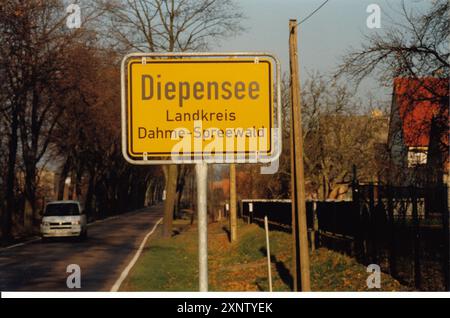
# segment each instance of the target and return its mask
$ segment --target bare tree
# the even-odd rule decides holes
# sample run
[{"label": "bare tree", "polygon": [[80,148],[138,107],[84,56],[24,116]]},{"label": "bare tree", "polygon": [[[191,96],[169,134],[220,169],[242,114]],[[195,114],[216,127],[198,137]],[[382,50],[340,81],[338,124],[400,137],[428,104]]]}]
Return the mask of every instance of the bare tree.
[{"label": "bare tree", "polygon": [[128,50],[158,52],[189,51],[196,51],[209,48],[210,43],[233,35],[242,30],[240,23],[243,16],[235,2],[230,0],[116,0],[114,1],[101,1],[100,3],[109,13],[108,33],[112,38],[114,42]]},{"label": "bare tree", "polygon": [[[2,104],[0,111],[5,120],[1,122],[7,147],[5,182],[5,202],[2,217],[2,234],[5,239],[11,239],[12,217],[19,209],[17,205],[17,177],[22,178],[18,168],[23,169],[24,180],[23,193],[31,208],[34,216],[36,211],[36,197],[39,165],[44,160],[50,144],[56,124],[64,111],[62,101],[73,88],[76,81],[70,80],[68,76],[73,61],[68,58],[67,52],[75,45],[82,43],[93,43],[93,34],[85,28],[70,29],[66,27],[66,3],[61,0],[38,1],[0,0],[0,7],[0,73],[2,78],[1,93]],[[84,12],[84,25],[97,16],[87,8]]]},{"label": "bare tree", "polygon": [[[60,104],[64,111],[57,122],[52,139],[52,148],[54,156],[61,162],[59,197],[61,199],[64,192],[64,184],[66,177],[71,176],[71,190],[68,197],[75,195],[85,204],[85,209],[90,219],[101,218],[111,214],[124,212],[144,206],[148,190],[155,191],[155,187],[160,188],[161,180],[157,169],[150,167],[139,167],[131,166],[122,160],[120,130],[120,92],[120,74],[117,65],[120,59],[119,55],[110,50],[94,47],[81,43],[71,48],[66,54],[68,58],[73,61],[65,72],[66,80],[72,84],[72,89],[60,99]],[[153,193],[153,199],[158,199],[160,193]]]},{"label": "bare tree", "polygon": [[[124,51],[159,52],[190,51],[205,50],[212,43],[233,35],[242,30],[241,23],[243,16],[234,0],[125,0],[105,1],[101,0],[97,3],[108,12],[108,23],[106,23],[106,29],[113,46]],[[172,232],[172,221],[177,192],[180,198],[184,182],[178,176],[178,167],[163,167],[166,181],[166,198],[164,210],[164,236],[170,236]]]},{"label": "bare tree", "polygon": [[56,0],[49,1],[7,1],[1,5],[0,13],[2,40],[2,67],[5,71],[6,88],[8,103],[7,115],[10,120],[9,157],[7,184],[7,202],[4,217],[5,235],[9,236],[10,213],[14,213],[14,194],[17,156],[20,149],[25,179],[24,194],[31,207],[33,217],[36,211],[36,197],[38,170],[37,166],[47,151],[56,122],[64,110],[59,103],[60,97],[65,95],[71,89],[72,83],[65,80],[65,73],[71,61],[66,58],[66,51],[75,43],[89,40],[89,34],[82,29],[69,30],[66,26],[66,16],[64,1]]},{"label": "bare tree", "polygon": [[404,0],[401,4],[401,14],[403,21],[392,21],[390,26],[385,28],[383,33],[375,33],[367,37],[360,49],[351,49],[344,57],[343,62],[338,69],[338,75],[347,75],[358,82],[372,74],[377,74],[383,83],[397,76],[406,76],[415,77],[428,76],[449,77],[449,37],[448,0],[435,0],[428,10],[422,13],[408,9]]},{"label": "bare tree", "polygon": [[[39,130],[45,124],[39,119],[40,115],[34,106],[39,104],[36,92],[39,80],[43,78],[40,73],[40,66],[45,64],[45,58],[40,54],[43,47],[48,48],[48,43],[41,38],[35,37],[36,33],[44,32],[49,35],[48,29],[43,30],[38,23],[38,15],[45,21],[47,13],[42,3],[34,2],[2,1],[0,8],[0,34],[2,40],[0,68],[3,76],[4,82],[2,89],[5,101],[3,113],[8,122],[8,158],[6,182],[6,204],[3,211],[2,230],[5,239],[11,239],[11,223],[12,215],[16,209],[15,204],[16,172],[20,136],[23,141],[30,135],[23,124],[25,117],[32,118],[34,128]],[[23,154],[28,156],[28,143],[23,148]],[[37,146],[36,139],[40,136],[32,136],[35,140],[33,147]],[[37,59],[43,64],[35,65]],[[33,111],[27,111],[32,104]],[[19,132],[23,131],[23,137]],[[26,168],[27,173],[31,171]]]},{"label": "bare tree", "polygon": [[378,145],[386,140],[387,134],[387,118],[385,113],[372,113],[372,109],[367,105],[362,104],[353,94],[347,85],[325,77],[315,72],[306,82],[302,89],[302,102],[304,113],[304,120],[303,124],[305,148],[305,173],[307,177],[307,186],[310,193],[323,199],[336,198],[345,193],[346,189],[344,185],[350,183],[352,176],[352,166],[356,165],[359,169],[360,177],[366,180],[371,180],[377,177],[377,158],[380,154]]}]

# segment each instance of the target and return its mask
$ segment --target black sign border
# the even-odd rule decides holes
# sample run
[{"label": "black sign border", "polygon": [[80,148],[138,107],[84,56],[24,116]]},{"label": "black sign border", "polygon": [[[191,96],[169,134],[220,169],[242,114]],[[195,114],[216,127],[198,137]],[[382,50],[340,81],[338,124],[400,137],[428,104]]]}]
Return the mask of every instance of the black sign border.
[{"label": "black sign border", "polygon": [[[144,153],[140,152],[133,152],[133,138],[132,131],[133,133],[132,120],[132,85],[131,81],[128,81],[127,97],[127,106],[129,118],[128,122],[128,115],[126,122],[128,135],[127,138],[126,152],[130,159],[135,160],[144,160]],[[220,60],[220,59],[208,61],[203,60],[187,59],[176,61],[171,60],[169,61],[159,59],[155,60],[149,59],[145,62],[148,64],[177,63],[224,63],[248,63],[255,64],[255,58],[249,58],[245,60],[227,60],[229,59]],[[269,149],[262,154],[269,156],[272,154],[272,134],[271,134],[273,122],[273,93],[272,64],[269,60],[264,59],[259,61],[259,63],[266,63],[269,67],[269,80],[270,84],[269,99],[269,109],[270,113],[269,124]],[[138,58],[135,58],[128,63],[128,78],[132,78],[132,66],[135,64],[142,64],[142,59]],[[197,155],[203,155],[203,152],[198,152],[192,151],[189,153],[184,153],[176,158],[189,158],[191,159]],[[226,151],[220,153],[221,155],[234,154],[234,155],[241,154],[254,154],[254,151]],[[147,152],[147,155],[152,156],[169,156],[173,154],[170,152]]]}]

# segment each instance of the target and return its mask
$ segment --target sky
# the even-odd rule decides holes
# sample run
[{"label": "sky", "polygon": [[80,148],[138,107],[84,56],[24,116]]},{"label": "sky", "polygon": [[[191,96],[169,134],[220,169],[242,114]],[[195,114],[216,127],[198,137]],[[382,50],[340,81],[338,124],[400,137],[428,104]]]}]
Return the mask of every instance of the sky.
[{"label": "sky", "polygon": [[[300,77],[302,82],[306,80],[309,72],[318,71],[325,74],[331,74],[340,63],[342,57],[351,47],[358,48],[362,43],[364,34],[368,35],[372,32],[382,32],[384,27],[388,24],[388,15],[395,20],[399,15],[395,11],[400,9],[401,0],[329,0],[329,2],[304,23],[299,26],[299,36],[298,40],[299,48]],[[236,0],[247,18],[243,23],[246,30],[236,37],[227,40],[213,50],[220,51],[263,51],[273,53],[280,59],[283,71],[289,71],[288,40],[288,23],[291,18],[300,21],[320,5],[325,0]],[[369,91],[382,100],[390,100],[392,88],[380,87],[375,79],[371,78],[363,82],[357,94],[362,98]],[[365,11],[369,4],[378,4],[381,9],[381,29],[369,29],[366,24],[367,17],[371,14]],[[409,8],[422,9],[431,3],[431,0],[405,0]]]}]

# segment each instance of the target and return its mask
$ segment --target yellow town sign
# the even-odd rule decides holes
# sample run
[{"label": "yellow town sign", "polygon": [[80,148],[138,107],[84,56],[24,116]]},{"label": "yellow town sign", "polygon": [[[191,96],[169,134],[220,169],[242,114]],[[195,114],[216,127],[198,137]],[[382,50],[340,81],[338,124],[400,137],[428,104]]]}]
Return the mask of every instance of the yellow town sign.
[{"label": "yellow town sign", "polygon": [[228,162],[234,162],[239,158],[252,158],[257,161],[266,162],[273,160],[279,153],[280,147],[274,143],[274,128],[279,127],[279,117],[275,116],[275,104],[279,93],[274,85],[274,72],[279,77],[279,64],[274,56],[266,55],[218,54],[214,55],[172,54],[161,55],[145,54],[131,54],[122,61],[122,140],[124,157],[130,162],[139,164],[176,163],[181,159],[185,162],[201,161],[209,158],[213,162],[222,162],[217,158],[222,158]]}]

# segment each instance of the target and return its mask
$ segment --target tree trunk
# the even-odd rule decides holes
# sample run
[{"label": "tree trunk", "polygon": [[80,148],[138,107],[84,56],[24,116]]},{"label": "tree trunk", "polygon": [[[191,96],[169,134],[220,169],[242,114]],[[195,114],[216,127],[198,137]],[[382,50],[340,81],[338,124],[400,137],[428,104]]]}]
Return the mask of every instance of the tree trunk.
[{"label": "tree trunk", "polygon": [[13,106],[11,125],[11,131],[8,148],[9,152],[8,157],[8,166],[6,188],[6,206],[3,212],[2,217],[2,236],[5,241],[10,241],[12,238],[12,216],[15,211],[15,196],[14,192],[15,184],[15,171],[17,154],[18,136],[18,105]]},{"label": "tree trunk", "polygon": [[80,201],[82,197],[82,181],[83,171],[82,167],[78,164],[78,166],[75,171],[75,185],[74,183],[75,191],[75,196],[78,201]]},{"label": "tree trunk", "polygon": [[177,178],[176,200],[175,213],[176,217],[178,218],[180,214],[180,210],[181,202],[183,194],[185,187],[185,180],[187,173],[188,166],[181,166]]},{"label": "tree trunk", "polygon": [[58,183],[58,191],[57,198],[58,200],[62,200],[64,199],[65,181],[67,177],[69,171],[70,165],[70,157],[69,155],[65,162],[60,173]]},{"label": "tree trunk", "polygon": [[29,235],[32,230],[32,228],[36,214],[36,201],[37,197],[36,193],[37,189],[36,178],[36,174],[37,174],[35,166],[30,166],[26,169],[25,182],[25,195],[27,204],[25,204],[24,219],[26,220],[27,226],[26,230]]},{"label": "tree trunk", "polygon": [[153,194],[155,185],[154,181],[150,180],[151,181],[147,182],[147,187],[145,193],[144,206],[149,206],[153,205]]},{"label": "tree trunk", "polygon": [[156,204],[159,200],[159,187],[157,183],[154,187],[153,191],[152,200],[153,204]]},{"label": "tree trunk", "polygon": [[25,231],[28,234],[32,234],[33,232],[33,225],[34,217],[33,208],[29,200],[27,198],[25,201],[24,216],[24,218],[23,223]]},{"label": "tree trunk", "polygon": [[[40,102],[40,96],[35,84],[31,92],[31,100],[30,123],[27,122],[28,116],[26,115],[26,111],[19,113],[19,118],[20,134],[22,142],[22,158],[25,168],[25,196],[31,206],[33,222],[36,215],[37,185],[37,179],[38,175],[37,170],[37,164],[39,161],[38,155],[39,139],[41,136],[41,132],[38,123],[38,110]],[[24,107],[28,108],[28,103],[26,103]],[[29,144],[29,139],[32,144]]]},{"label": "tree trunk", "polygon": [[75,190],[76,177],[75,172],[73,169],[71,172],[70,178],[70,182],[68,192],[68,199],[70,200],[74,200]]},{"label": "tree trunk", "polygon": [[89,221],[91,217],[92,218],[93,211],[92,206],[93,197],[95,189],[95,183],[94,185],[95,179],[94,173],[91,172],[89,176],[88,188],[87,190],[84,208],[86,215]]},{"label": "tree trunk", "polygon": [[163,237],[170,237],[172,234],[172,227],[174,206],[176,197],[177,177],[178,171],[178,167],[175,165],[169,165],[168,167],[166,183],[166,199],[164,205],[164,218]]}]

